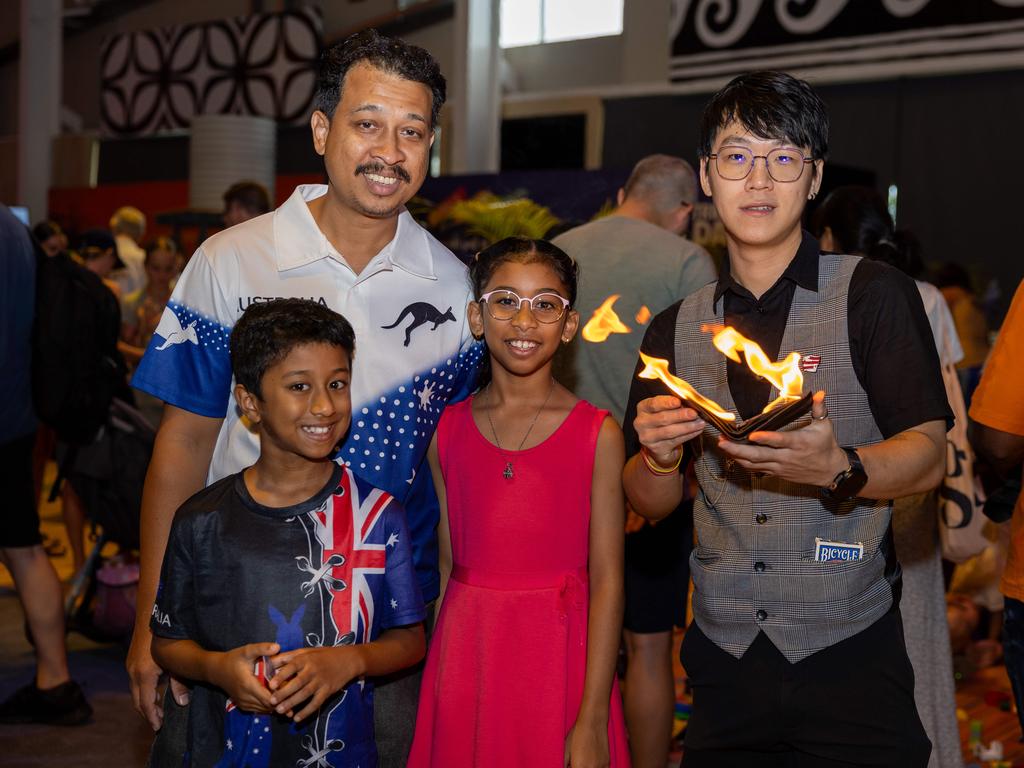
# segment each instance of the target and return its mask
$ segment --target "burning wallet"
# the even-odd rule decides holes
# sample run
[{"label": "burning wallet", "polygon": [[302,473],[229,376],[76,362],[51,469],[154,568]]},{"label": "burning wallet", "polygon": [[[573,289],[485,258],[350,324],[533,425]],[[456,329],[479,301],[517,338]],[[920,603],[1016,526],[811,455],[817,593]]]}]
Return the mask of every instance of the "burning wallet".
[{"label": "burning wallet", "polygon": [[740,352],[744,356],[747,366],[756,374],[769,380],[781,394],[759,414],[741,423],[737,422],[737,416],[699,393],[687,382],[670,373],[667,360],[650,357],[641,352],[640,356],[645,365],[639,377],[662,380],[670,390],[731,441],[743,442],[754,431],[777,431],[807,413],[812,408],[812,393],[802,394],[803,376],[800,367],[800,354],[792,351],[783,361],[771,362],[759,346],[729,326],[715,332],[711,343],[734,362],[740,362]]}]

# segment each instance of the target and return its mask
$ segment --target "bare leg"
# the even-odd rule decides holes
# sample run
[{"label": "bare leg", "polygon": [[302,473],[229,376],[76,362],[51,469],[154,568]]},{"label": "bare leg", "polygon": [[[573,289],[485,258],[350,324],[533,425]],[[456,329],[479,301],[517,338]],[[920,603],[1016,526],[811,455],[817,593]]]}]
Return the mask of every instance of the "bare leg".
[{"label": "bare leg", "polygon": [[85,561],[85,546],[84,542],[85,520],[85,513],[80,499],[69,482],[65,480],[61,488],[62,504],[62,513],[70,544],[73,560],[73,566],[76,573],[81,569]]},{"label": "bare leg", "polygon": [[61,586],[56,573],[41,545],[26,547],[0,548],[0,557],[11,572],[35,645],[37,661],[36,686],[41,689],[49,689],[68,681],[70,677],[67,662]]},{"label": "bare leg", "polygon": [[624,685],[624,711],[630,739],[632,768],[665,768],[670,749],[675,697],[672,664],[672,631],[638,634],[625,629],[623,633],[627,656],[627,664]]}]

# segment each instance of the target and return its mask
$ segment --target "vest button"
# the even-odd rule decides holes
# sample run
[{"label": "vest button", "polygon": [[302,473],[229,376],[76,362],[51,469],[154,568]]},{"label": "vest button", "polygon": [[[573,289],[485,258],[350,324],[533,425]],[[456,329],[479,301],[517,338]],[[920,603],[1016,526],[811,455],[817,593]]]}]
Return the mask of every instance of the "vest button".
[{"label": "vest button", "polygon": [[762,622],[766,620],[768,616],[767,612],[763,609],[759,609],[756,613],[756,617],[757,621]]},{"label": "vest button", "polygon": [[755,518],[757,523],[761,526],[767,522],[767,515],[763,513],[758,513]]},{"label": "vest button", "polygon": [[764,571],[766,566],[764,562],[759,561],[754,564],[754,570],[759,573]]}]

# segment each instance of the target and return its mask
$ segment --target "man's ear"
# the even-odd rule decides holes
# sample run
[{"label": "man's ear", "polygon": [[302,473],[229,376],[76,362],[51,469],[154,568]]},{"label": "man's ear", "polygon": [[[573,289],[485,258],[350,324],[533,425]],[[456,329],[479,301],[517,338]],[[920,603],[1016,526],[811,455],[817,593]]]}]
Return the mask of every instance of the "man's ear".
[{"label": "man's ear", "polygon": [[249,391],[241,384],[236,384],[234,390],[234,396],[237,404],[242,413],[251,423],[255,424],[261,422],[261,415],[259,406],[260,402],[259,398]]},{"label": "man's ear", "polygon": [[681,203],[673,215],[674,218],[672,231],[680,235],[686,232],[691,214],[695,205],[688,203]]},{"label": "man's ear", "polygon": [[482,304],[478,301],[473,300],[467,305],[467,317],[470,329],[474,337],[479,340],[483,338],[484,333],[482,312],[483,312]]},{"label": "man's ear", "polygon": [[625,200],[625,192],[624,188],[619,188],[617,193],[616,202],[617,206],[621,207]]},{"label": "man's ear", "polygon": [[707,197],[713,197],[712,189],[709,177],[708,164],[708,158],[704,157],[700,159],[699,171],[700,181],[702,190]]},{"label": "man's ear", "polygon": [[816,196],[820,189],[822,183],[824,166],[824,161],[820,159],[813,161],[813,167],[814,171],[811,185],[810,194]]},{"label": "man's ear", "polygon": [[314,148],[318,155],[324,156],[326,150],[326,143],[328,135],[330,131],[330,119],[326,114],[319,110],[315,110],[310,119],[310,123],[312,134]]}]

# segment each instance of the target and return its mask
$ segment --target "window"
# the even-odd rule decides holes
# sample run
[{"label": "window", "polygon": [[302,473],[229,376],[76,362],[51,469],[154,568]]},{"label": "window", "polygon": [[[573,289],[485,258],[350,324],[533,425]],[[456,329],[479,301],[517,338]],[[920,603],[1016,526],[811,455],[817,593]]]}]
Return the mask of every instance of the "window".
[{"label": "window", "polygon": [[500,0],[500,46],[505,48],[593,37],[619,35],[623,30],[623,0]]}]

